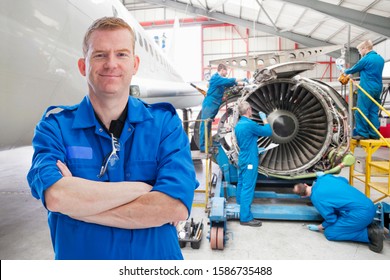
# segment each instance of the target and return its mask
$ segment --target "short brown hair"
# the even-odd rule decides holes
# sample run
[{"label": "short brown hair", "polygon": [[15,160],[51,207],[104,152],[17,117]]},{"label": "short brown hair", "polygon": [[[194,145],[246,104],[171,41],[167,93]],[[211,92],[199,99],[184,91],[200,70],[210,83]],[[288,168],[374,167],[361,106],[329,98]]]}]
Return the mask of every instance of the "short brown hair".
[{"label": "short brown hair", "polygon": [[126,23],[123,19],[115,17],[103,17],[94,21],[88,29],[84,37],[83,44],[83,50],[84,56],[87,54],[88,50],[88,42],[93,32],[97,30],[111,30],[126,29],[130,31],[132,38],[132,49],[134,54],[135,45],[135,41],[134,39],[135,37],[133,29]]},{"label": "short brown hair", "polygon": [[227,70],[227,66],[225,64],[221,63],[220,63],[217,68],[217,70],[218,72],[222,70]]},{"label": "short brown hair", "polygon": [[306,196],[307,192],[307,185],[306,185],[302,183],[299,183],[295,185],[294,186],[293,192],[301,196]]}]

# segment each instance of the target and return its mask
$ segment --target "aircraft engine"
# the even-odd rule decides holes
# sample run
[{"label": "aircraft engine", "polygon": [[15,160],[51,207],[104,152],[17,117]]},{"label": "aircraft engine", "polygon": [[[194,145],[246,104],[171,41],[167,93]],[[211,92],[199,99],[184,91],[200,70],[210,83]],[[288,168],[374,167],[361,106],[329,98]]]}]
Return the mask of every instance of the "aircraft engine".
[{"label": "aircraft engine", "polygon": [[348,105],[336,90],[321,82],[296,75],[297,67],[307,69],[307,61],[302,64],[296,63],[283,65],[284,71],[279,68],[267,68],[254,73],[255,83],[239,91],[239,99],[236,95],[235,101],[230,105],[221,118],[216,139],[220,142],[232,163],[237,164],[238,154],[238,149],[234,135],[234,128],[239,118],[237,104],[243,100],[250,102],[253,112],[252,119],[258,123],[262,123],[258,115],[259,110],[265,113],[274,133],[271,137],[259,137],[257,146],[265,148],[272,143],[279,145],[265,152],[261,157],[259,168],[259,173],[282,178],[287,178],[318,171],[328,171],[339,165],[349,150]]}]

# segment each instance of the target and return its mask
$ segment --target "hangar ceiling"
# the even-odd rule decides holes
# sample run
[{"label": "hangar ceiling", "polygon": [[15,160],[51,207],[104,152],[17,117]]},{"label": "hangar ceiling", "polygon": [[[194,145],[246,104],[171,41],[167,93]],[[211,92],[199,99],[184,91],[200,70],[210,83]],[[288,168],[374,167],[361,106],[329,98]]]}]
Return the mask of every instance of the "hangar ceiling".
[{"label": "hangar ceiling", "polygon": [[368,39],[372,40],[375,44],[390,38],[390,0],[282,0],[150,0],[121,0],[129,11],[144,9],[168,9],[183,13],[191,17],[203,16],[221,22],[228,23],[254,30],[286,38],[308,47],[313,47],[335,45],[343,45],[355,47],[361,42]]}]

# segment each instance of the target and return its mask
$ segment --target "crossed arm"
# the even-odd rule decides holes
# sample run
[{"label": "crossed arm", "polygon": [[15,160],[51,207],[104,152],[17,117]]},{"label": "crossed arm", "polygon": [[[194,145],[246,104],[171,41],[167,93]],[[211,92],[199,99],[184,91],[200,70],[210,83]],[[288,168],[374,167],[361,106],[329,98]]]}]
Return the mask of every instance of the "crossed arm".
[{"label": "crossed arm", "polygon": [[186,219],[188,214],[186,206],[179,200],[172,198],[165,194],[160,192],[151,192],[152,186],[141,182],[99,182],[73,177],[66,165],[58,160],[57,165],[64,177],[47,189],[45,193],[46,206],[50,211],[57,212],[68,215],[75,219],[83,221],[107,226],[130,229],[144,228],[160,226],[167,223],[175,222]]}]

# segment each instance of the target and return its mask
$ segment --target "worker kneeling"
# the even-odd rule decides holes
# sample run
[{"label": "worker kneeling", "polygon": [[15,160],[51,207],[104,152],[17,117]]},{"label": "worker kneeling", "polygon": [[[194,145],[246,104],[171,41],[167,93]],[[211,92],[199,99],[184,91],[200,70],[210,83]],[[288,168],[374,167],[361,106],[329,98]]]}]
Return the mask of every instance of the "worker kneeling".
[{"label": "worker kneeling", "polygon": [[235,134],[239,148],[238,165],[238,181],[236,193],[236,199],[238,204],[240,204],[240,224],[243,225],[258,227],[262,225],[262,221],[254,219],[254,218],[250,210],[253,199],[254,193],[258,172],[259,157],[258,153],[257,140],[260,136],[272,136],[272,130],[270,125],[267,120],[265,113],[259,111],[259,116],[265,125],[261,125],[250,119],[252,116],[252,110],[250,105],[246,100],[238,104],[238,107],[240,118],[235,127]]},{"label": "worker kneeling", "polygon": [[345,178],[331,175],[323,175],[321,174],[311,187],[307,184],[299,183],[294,186],[293,192],[304,197],[310,197],[313,204],[322,216],[324,220],[320,225],[308,225],[308,229],[316,231],[323,231],[326,238],[331,241],[354,241],[358,242],[369,243],[370,250],[378,253],[382,251],[383,247],[383,230],[377,223],[373,221],[375,214],[376,208],[372,201],[357,189],[350,185]]}]

